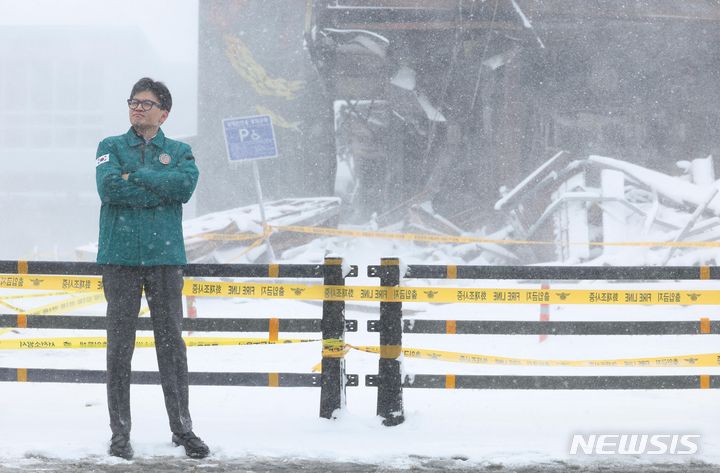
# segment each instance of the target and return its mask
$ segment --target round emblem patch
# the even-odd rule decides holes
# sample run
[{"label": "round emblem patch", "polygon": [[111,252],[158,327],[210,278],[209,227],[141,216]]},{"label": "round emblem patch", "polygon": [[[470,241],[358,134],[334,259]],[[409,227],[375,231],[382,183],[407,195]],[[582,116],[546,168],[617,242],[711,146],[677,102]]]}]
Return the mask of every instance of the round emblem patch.
[{"label": "round emblem patch", "polygon": [[160,164],[161,163],[165,165],[169,164],[171,161],[171,156],[167,154],[161,154],[159,157]]}]

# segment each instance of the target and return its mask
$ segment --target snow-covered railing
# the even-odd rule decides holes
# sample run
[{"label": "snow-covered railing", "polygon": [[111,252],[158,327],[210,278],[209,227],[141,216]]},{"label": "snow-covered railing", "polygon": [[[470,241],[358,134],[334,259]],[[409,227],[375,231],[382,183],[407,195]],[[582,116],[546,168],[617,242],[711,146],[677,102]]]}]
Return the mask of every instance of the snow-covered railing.
[{"label": "snow-covered railing", "polygon": [[[391,426],[404,422],[403,388],[484,389],[720,389],[720,376],[712,375],[669,376],[530,376],[496,375],[406,374],[402,366],[402,333],[424,334],[545,335],[675,335],[720,334],[720,322],[702,318],[696,321],[549,321],[465,320],[403,320],[402,302],[381,302],[380,320],[368,320],[368,332],[380,332],[380,355],[378,375],[366,375],[366,386],[378,387],[377,414],[384,418],[383,424]],[[693,267],[543,266],[496,266],[408,265],[401,268],[399,258],[383,258],[381,266],[368,266],[368,277],[380,277],[380,285],[386,287],[401,286],[401,279],[530,280],[546,281],[557,280],[615,280],[628,281],[683,280],[720,280],[720,267]]]},{"label": "snow-covered railing", "polygon": [[[322,374],[311,373],[189,372],[189,383],[195,385],[297,387],[321,387],[320,417],[332,418],[336,410],[345,407],[345,386],[358,386],[358,376],[345,374],[344,345],[345,331],[357,331],[357,321],[345,321],[345,300],[323,300],[322,319],[244,318],[183,318],[183,330],[215,332],[268,332],[270,341],[277,340],[278,332],[322,332]],[[357,267],[344,267],[341,258],[328,257],[320,264],[189,264],[184,267],[184,275],[188,277],[237,278],[322,278],[325,286],[344,286],[346,277],[357,276]],[[60,315],[30,315],[20,314],[0,314],[0,327],[103,330],[107,327],[105,317]],[[102,274],[102,267],[93,263],[73,262],[17,261],[0,261],[0,275],[48,275],[93,276]],[[98,383],[105,383],[105,371],[97,370],[28,369],[1,367],[0,381]],[[155,372],[134,371],[130,382],[137,384],[159,384],[159,374]],[[152,330],[151,319],[139,318],[137,330]]]}]

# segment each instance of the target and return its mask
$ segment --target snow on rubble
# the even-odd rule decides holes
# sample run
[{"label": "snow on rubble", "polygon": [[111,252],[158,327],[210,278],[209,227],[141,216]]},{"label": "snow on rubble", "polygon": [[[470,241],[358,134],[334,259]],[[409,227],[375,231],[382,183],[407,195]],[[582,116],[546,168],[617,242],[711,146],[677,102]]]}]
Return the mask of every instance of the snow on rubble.
[{"label": "snow on rubble", "polygon": [[713,157],[677,162],[680,175],[670,175],[619,159],[593,155],[580,159],[560,151],[498,200],[494,208],[506,214],[508,222],[508,234],[512,239],[529,241],[548,240],[554,243],[538,250],[533,247],[520,248],[528,262],[547,264],[554,261],[561,264],[614,265],[687,265],[715,264],[720,256],[716,242],[720,236],[720,197],[718,193],[720,181],[715,181]]}]

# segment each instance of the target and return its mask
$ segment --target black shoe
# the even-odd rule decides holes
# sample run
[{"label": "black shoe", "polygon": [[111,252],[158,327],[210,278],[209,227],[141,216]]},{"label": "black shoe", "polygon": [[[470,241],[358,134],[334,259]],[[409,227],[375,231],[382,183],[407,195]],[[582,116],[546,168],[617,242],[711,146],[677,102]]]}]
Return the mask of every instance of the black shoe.
[{"label": "black shoe", "polygon": [[186,455],[192,458],[201,459],[207,457],[210,452],[208,446],[198,437],[191,431],[183,434],[179,434],[173,433],[172,438],[172,442],[176,447],[182,445],[185,449]]},{"label": "black shoe", "polygon": [[130,438],[129,434],[114,434],[111,439],[110,444],[109,453],[110,455],[122,458],[126,460],[132,460],[134,453],[130,443]]}]

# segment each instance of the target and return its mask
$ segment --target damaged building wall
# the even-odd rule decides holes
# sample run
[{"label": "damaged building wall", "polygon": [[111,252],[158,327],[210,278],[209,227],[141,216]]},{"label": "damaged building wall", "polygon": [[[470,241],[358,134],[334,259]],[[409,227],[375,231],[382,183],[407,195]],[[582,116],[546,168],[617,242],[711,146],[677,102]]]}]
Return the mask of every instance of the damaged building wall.
[{"label": "damaged building wall", "polygon": [[[611,1],[590,5],[582,1],[460,1],[318,0],[314,2],[313,33],[308,45],[332,98],[349,104],[370,101],[382,102],[387,123],[375,124],[373,156],[357,151],[354,164],[360,175],[367,166],[383,179],[376,199],[365,199],[357,204],[370,207],[354,214],[363,218],[375,212],[383,225],[405,218],[411,205],[429,201],[436,211],[464,230],[474,230],[498,218],[492,207],[502,186],[512,186],[561,148],[575,155],[604,154],[669,171],[678,159],[693,159],[717,153],[720,98],[716,87],[720,62],[717,49],[720,7],[711,1],[651,2]],[[360,113],[346,133],[363,135],[361,121],[367,117]],[[386,155],[382,172],[378,172],[378,152]]]},{"label": "damaged building wall", "polygon": [[611,0],[591,5],[581,0],[314,0],[310,2],[274,0],[230,0],[200,3],[199,131],[193,147],[205,164],[197,200],[201,213],[251,203],[255,198],[251,175],[244,165],[233,169],[227,163],[221,125],[222,118],[258,114],[273,115],[282,157],[259,163],[266,198],[341,195],[345,223],[364,224],[373,219],[381,226],[409,220],[413,207],[435,212],[463,231],[475,231],[503,224],[491,204],[559,149],[578,156],[600,153],[671,173],[676,161],[719,154],[715,130],[720,126],[719,60],[717,47],[720,6],[704,0],[651,2]]}]

